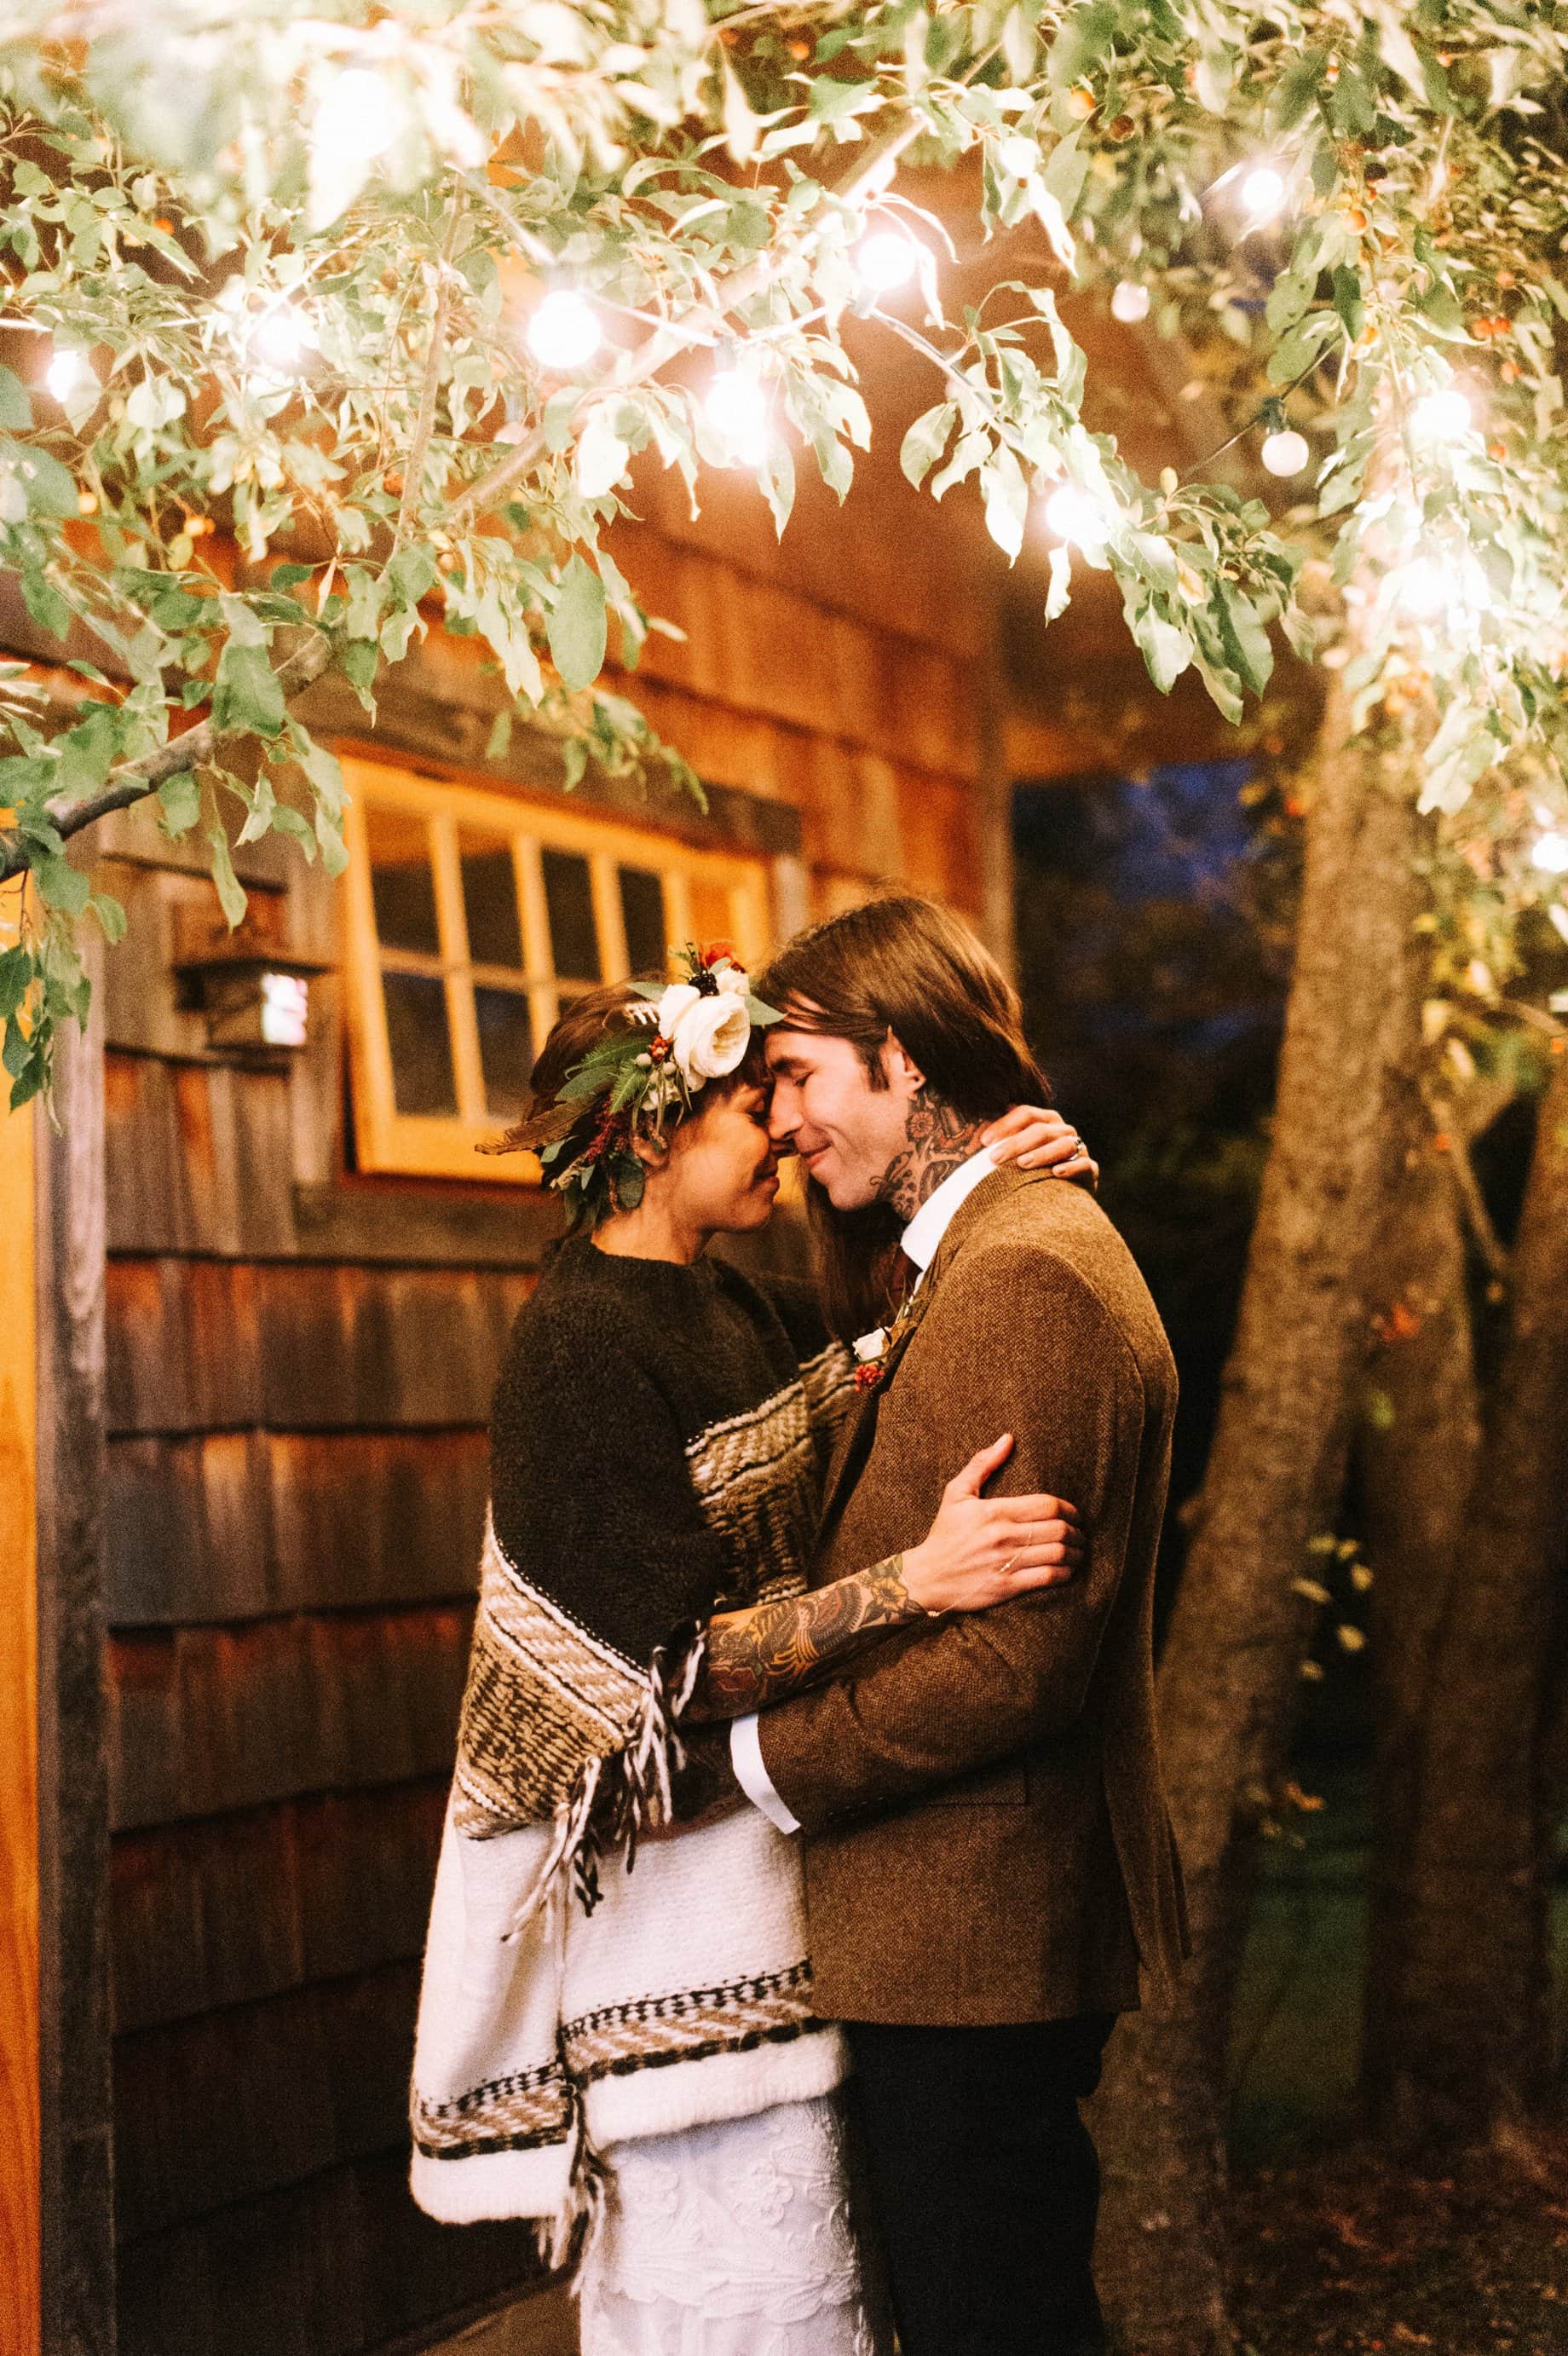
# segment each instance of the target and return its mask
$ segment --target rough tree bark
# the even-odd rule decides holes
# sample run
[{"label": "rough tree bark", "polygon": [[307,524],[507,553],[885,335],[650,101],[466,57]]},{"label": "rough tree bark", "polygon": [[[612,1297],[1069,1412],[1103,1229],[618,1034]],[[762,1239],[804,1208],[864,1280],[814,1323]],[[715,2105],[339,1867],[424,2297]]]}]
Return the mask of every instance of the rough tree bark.
[{"label": "rough tree bark", "polygon": [[1560,1687],[1554,1665],[1568,1560],[1568,1055],[1559,1055],[1540,1110],[1529,1182],[1511,1262],[1508,1334],[1488,1390],[1482,1441],[1467,1512],[1461,1504],[1456,1569],[1432,1649],[1429,1703],[1424,1715],[1401,1974],[1387,1999],[1379,2071],[1385,2115],[1409,2132],[1471,2136],[1517,2129],[1548,2090],[1551,2051],[1549,1933],[1552,1746]]},{"label": "rough tree bark", "polygon": [[1187,1872],[1196,1953],[1176,2005],[1130,2017],[1119,2030],[1099,2123],[1108,2187],[1101,2267],[1111,2314],[1126,2347],[1147,2356],[1218,2356],[1234,2346],[1226,2309],[1221,2203],[1223,2176],[1221,2068],[1257,1817],[1279,1772],[1292,1721],[1310,1617],[1292,1585],[1335,1498],[1348,1389],[1364,1355],[1366,1265],[1401,1168],[1421,1044],[1410,960],[1420,957],[1416,864],[1423,840],[1409,757],[1354,734],[1342,685],[1329,698],[1308,818],[1296,962],[1286,1021],[1273,1139],[1216,1436],[1159,1683],[1165,1773]]},{"label": "rough tree bark", "polygon": [[1364,2101],[1379,2126],[1391,2126],[1391,2064],[1399,2043],[1400,1991],[1406,1982],[1413,1922],[1409,1870],[1419,1810],[1422,1753],[1437,1641],[1456,1566],[1456,1546],[1480,1448],[1481,1412],[1469,1286],[1469,1256],[1461,1199],[1451,1160],[1427,1139],[1410,1148],[1405,1173],[1380,1242],[1381,1337],[1368,1364],[1368,1381],[1388,1404],[1388,1419],[1365,1419],[1354,1443],[1361,1476],[1364,1547],[1373,1571],[1371,1655],[1374,1695],[1373,1823],[1361,2082]]}]

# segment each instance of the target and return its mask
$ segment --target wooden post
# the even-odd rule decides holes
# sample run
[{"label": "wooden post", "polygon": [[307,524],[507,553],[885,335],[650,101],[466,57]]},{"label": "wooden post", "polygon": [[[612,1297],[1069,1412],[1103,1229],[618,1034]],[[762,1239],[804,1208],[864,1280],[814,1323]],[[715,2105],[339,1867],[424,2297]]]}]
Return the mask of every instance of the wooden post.
[{"label": "wooden post", "polygon": [[0,1110],[0,1987],[5,1993],[0,2007],[0,2356],[29,2356],[42,2345],[39,2298],[38,1913],[37,1818],[36,1440],[33,1114],[30,1107],[12,1115]]},{"label": "wooden post", "polygon": [[62,1026],[55,1086],[55,1119],[36,1119],[37,1243],[39,1979],[42,2211],[41,2260],[42,2344],[50,2356],[112,2356],[115,2342],[107,1900],[109,1831],[103,1696],[104,1280],[105,1205],[101,959],[89,951],[94,1009],[87,1033]]}]

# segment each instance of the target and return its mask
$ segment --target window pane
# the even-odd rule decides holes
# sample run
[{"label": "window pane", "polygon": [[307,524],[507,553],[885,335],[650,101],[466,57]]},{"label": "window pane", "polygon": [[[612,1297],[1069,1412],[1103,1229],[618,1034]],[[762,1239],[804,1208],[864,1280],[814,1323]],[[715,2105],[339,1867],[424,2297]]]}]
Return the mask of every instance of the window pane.
[{"label": "window pane", "polygon": [[460,840],[461,866],[470,957],[474,962],[522,969],[523,958],[512,855],[509,847],[464,835]]},{"label": "window pane", "polygon": [[455,1116],[457,1108],[444,987],[438,978],[387,972],[382,977],[396,1103],[400,1113],[415,1116]]},{"label": "window pane", "polygon": [[545,848],[541,859],[555,972],[560,978],[596,981],[603,978],[593,912],[589,861],[582,855]]},{"label": "window pane", "polygon": [[629,967],[634,975],[664,973],[667,941],[662,879],[655,873],[623,867],[619,872],[621,900]]},{"label": "window pane", "polygon": [[528,1079],[534,1055],[527,998],[517,992],[475,985],[475,999],[487,1108],[493,1116],[513,1119],[519,1117],[528,1098]]},{"label": "window pane", "polygon": [[440,955],[440,944],[428,831],[424,819],[370,802],[366,810],[373,898],[378,936],[383,946]]}]

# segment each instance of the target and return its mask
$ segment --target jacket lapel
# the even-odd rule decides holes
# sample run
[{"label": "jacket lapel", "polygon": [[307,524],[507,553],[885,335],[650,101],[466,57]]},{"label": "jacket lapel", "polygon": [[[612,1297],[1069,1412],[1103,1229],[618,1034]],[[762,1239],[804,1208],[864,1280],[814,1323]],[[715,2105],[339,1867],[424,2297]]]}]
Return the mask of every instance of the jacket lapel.
[{"label": "jacket lapel", "polygon": [[985,1222],[987,1207],[1022,1185],[1051,1180],[1050,1172],[1023,1172],[1006,1164],[968,1196],[955,1213],[912,1300],[909,1312],[890,1345],[880,1383],[875,1388],[858,1390],[828,1472],[817,1553],[818,1562],[825,1558],[833,1529],[865,1466],[875,1436],[879,1406],[935,1293],[967,1236]]}]

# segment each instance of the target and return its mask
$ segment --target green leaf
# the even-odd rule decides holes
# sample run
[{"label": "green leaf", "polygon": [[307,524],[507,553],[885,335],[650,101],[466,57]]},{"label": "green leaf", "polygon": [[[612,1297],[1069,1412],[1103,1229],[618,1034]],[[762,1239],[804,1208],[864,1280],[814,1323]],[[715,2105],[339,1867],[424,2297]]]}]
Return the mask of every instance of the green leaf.
[{"label": "green leaf", "polygon": [[437,562],[433,552],[424,545],[404,548],[386,567],[386,581],[400,602],[413,606],[433,587],[437,574]]},{"label": "green leaf", "polygon": [[901,466],[907,479],[918,489],[933,464],[941,457],[959,413],[955,403],[944,402],[917,417],[907,431],[901,448]]},{"label": "green leaf", "polygon": [[80,916],[88,905],[91,888],[89,877],[62,856],[50,854],[37,862],[32,871],[37,888],[46,903],[73,919]]},{"label": "green leaf", "polygon": [[31,982],[33,969],[30,953],[26,947],[18,945],[0,953],[0,1020],[9,1021],[23,1003]]},{"label": "green leaf", "polygon": [[11,463],[23,483],[29,508],[33,513],[59,519],[76,516],[79,511],[77,484],[69,469],[48,454],[30,444],[25,448],[14,445]]},{"label": "green leaf", "polygon": [[1056,542],[1051,548],[1049,553],[1050,586],[1044,611],[1045,623],[1049,624],[1060,616],[1069,605],[1071,594],[1071,549],[1065,542]]},{"label": "green leaf", "polygon": [[1187,632],[1149,609],[1133,623],[1134,634],[1143,652],[1149,677],[1160,694],[1168,694],[1176,680],[1189,667],[1192,659],[1192,645]]},{"label": "green leaf", "polygon": [[1360,333],[1365,320],[1364,294],[1360,272],[1349,264],[1340,264],[1332,273],[1333,301],[1335,309],[1345,327],[1347,334],[1353,341]]},{"label": "green leaf", "polygon": [[213,722],[219,732],[251,732],[269,736],[278,734],[284,719],[284,699],[280,682],[263,646],[240,644],[231,637],[219,660],[212,700]]},{"label": "green leaf", "polygon": [[88,908],[99,924],[106,942],[112,946],[117,944],[124,936],[127,926],[126,913],[122,904],[113,896],[104,894],[96,894],[89,900]]},{"label": "green leaf", "polygon": [[165,779],[156,787],[156,798],[160,806],[164,831],[176,840],[196,822],[199,815],[200,797],[197,778],[193,772],[184,770]]},{"label": "green leaf", "polygon": [[606,614],[603,584],[598,573],[575,552],[563,571],[555,600],[546,620],[549,648],[565,686],[574,691],[589,686],[597,678],[603,665],[606,645]]},{"label": "green leaf", "polygon": [[0,429],[9,432],[27,432],[33,423],[30,398],[22,381],[8,369],[0,366]]},{"label": "green leaf", "polygon": [[223,912],[230,929],[236,928],[243,919],[248,904],[247,896],[235,873],[228,836],[220,823],[214,822],[207,828],[207,836],[211,851],[212,873]]},{"label": "green leaf", "polygon": [[1230,584],[1215,582],[1211,605],[1217,607],[1221,634],[1232,667],[1254,693],[1262,693],[1273,671],[1274,657],[1268,635],[1249,599]]}]

